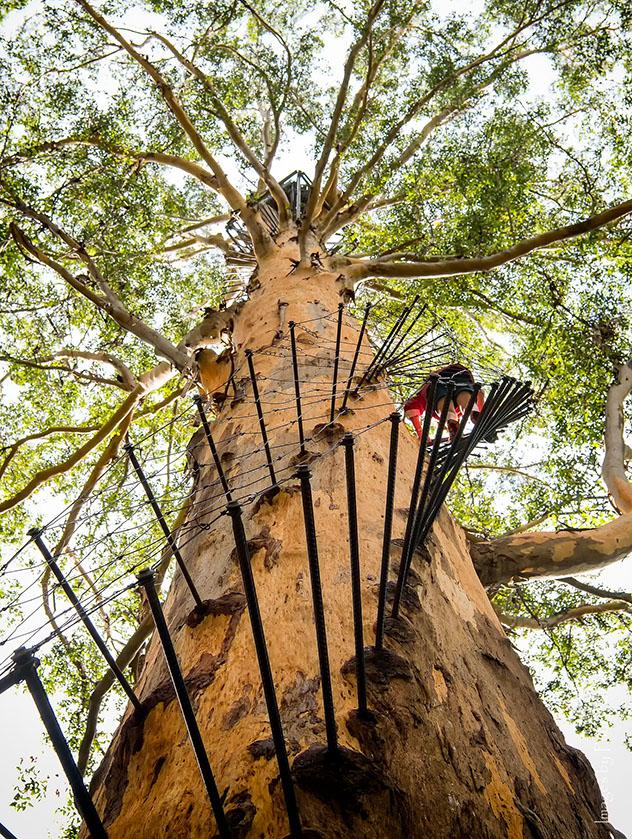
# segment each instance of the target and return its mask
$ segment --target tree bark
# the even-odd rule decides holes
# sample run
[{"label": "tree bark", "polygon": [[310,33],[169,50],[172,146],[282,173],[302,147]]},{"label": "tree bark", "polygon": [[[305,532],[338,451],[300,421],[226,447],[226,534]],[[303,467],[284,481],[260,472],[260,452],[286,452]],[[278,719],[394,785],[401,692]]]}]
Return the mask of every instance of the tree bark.
[{"label": "tree bark", "polygon": [[[269,482],[264,469],[249,471],[265,463],[243,354],[245,348],[264,349],[254,357],[272,445],[285,456],[276,466],[285,485],[277,497],[244,507],[244,520],[303,824],[314,836],[389,839],[474,837],[492,839],[607,837],[598,820],[601,798],[592,770],[581,754],[568,747],[505,635],[476,574],[463,533],[445,510],[440,514],[425,551],[416,554],[400,620],[388,624],[385,653],[367,653],[370,721],[358,719],[352,658],[354,646],[344,460],[337,433],[307,444],[308,451],[321,456],[312,462],[314,503],[339,741],[345,751],[340,763],[323,760],[324,728],[300,492],[285,454],[298,452],[290,356],[287,339],[274,338],[279,326],[279,299],[287,303],[287,318],[307,327],[297,326],[306,435],[327,420],[336,322],[325,313],[336,311],[339,298],[335,272],[291,267],[299,253],[290,240],[258,268],[260,284],[235,320],[238,378],[249,398],[221,408],[213,432],[232,486],[253,482],[247,491],[263,490]],[[285,837],[288,828],[236,558],[230,523],[225,515],[208,530],[194,529],[194,522],[210,522],[209,507],[222,507],[206,445],[195,449],[201,470],[189,518],[191,536],[181,536],[182,552],[201,595],[211,601],[202,622],[189,621],[193,600],[177,572],[164,609],[226,809],[239,837]],[[150,711],[142,723],[128,709],[91,786],[111,839],[213,836],[215,827],[156,638],[151,641],[137,689]],[[390,425],[384,421],[358,436],[355,447],[363,595],[365,646],[371,646],[374,635]],[[391,564],[397,566],[417,451],[417,440],[401,428]],[[350,401],[351,412],[339,420],[345,431],[358,431],[387,417],[393,406],[384,388]],[[358,333],[346,315],[342,348],[349,362]],[[368,361],[369,344],[364,340],[361,370]]]},{"label": "tree bark", "polygon": [[567,575],[598,571],[626,557],[632,550],[632,514],[627,513],[597,528],[582,531],[566,530],[554,532],[541,532],[519,533],[490,541],[471,542],[470,549],[475,567],[482,583],[487,586],[498,583],[507,583],[514,579],[558,578]]}]

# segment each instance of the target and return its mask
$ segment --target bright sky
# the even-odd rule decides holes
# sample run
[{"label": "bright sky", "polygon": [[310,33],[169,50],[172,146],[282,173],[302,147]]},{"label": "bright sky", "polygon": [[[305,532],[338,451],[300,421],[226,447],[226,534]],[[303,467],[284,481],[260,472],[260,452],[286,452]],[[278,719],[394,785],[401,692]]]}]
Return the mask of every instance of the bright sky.
[{"label": "bright sky", "polygon": [[[66,785],[56,758],[43,736],[43,727],[28,696],[17,688],[0,696],[0,821],[20,839],[57,839],[64,825],[54,812],[66,795]],[[632,836],[632,809],[629,805],[630,783],[632,776],[632,755],[623,744],[622,725],[614,726],[601,743],[578,736],[564,720],[557,718],[558,722],[570,744],[582,750],[591,762],[598,778],[614,826]],[[22,758],[28,765],[31,755],[35,758],[43,774],[52,776],[44,799],[23,813],[16,812],[10,805],[18,775],[16,768]],[[282,151],[275,166],[275,172],[279,177],[295,169],[302,169],[310,174],[314,164],[307,148],[293,143],[291,149]],[[546,97],[551,79],[547,59],[534,55],[523,64],[530,74],[532,95]],[[632,558],[605,571],[601,582],[605,586],[630,590],[632,586]],[[477,11],[481,6],[480,2],[444,1],[439,6],[444,14],[450,9]],[[329,45],[332,69],[340,66],[341,44],[333,42]],[[129,24],[140,29],[147,23],[138,14]],[[12,23],[17,24],[20,16],[14,15]],[[629,701],[629,697],[620,696],[622,702]]]}]

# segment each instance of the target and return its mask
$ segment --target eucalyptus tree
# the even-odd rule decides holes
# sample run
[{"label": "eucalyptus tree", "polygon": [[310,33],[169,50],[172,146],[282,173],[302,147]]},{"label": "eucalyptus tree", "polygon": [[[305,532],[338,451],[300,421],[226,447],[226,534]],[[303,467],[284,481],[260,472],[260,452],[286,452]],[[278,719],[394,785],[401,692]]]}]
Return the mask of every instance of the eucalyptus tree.
[{"label": "eucalyptus tree", "polygon": [[[192,621],[190,592],[165,551],[159,574],[169,583],[165,609],[229,816],[245,835],[284,836],[286,819],[227,517],[210,516],[222,500],[215,470],[198,429],[189,445],[189,473],[176,475],[169,457],[193,432],[184,403],[194,389],[204,394],[227,479],[255,494],[268,486],[245,350],[254,351],[261,403],[269,414],[274,451],[289,450],[296,437],[289,321],[301,350],[304,424],[308,431],[339,741],[358,772],[346,785],[333,768],[304,759],[324,734],[302,530],[304,521],[292,465],[285,463],[280,493],[243,508],[286,737],[295,764],[301,819],[323,836],[602,836],[599,793],[590,767],[566,745],[503,630],[545,633],[539,656],[556,673],[546,697],[593,731],[604,714],[594,660],[605,668],[604,684],[630,686],[629,595],[577,577],[623,559],[632,546],[632,488],[627,480],[624,405],[632,386],[629,322],[629,8],[622,2],[489,2],[476,9],[435,7],[425,2],[274,3],[88,0],[12,1],[2,11],[0,198],[2,272],[3,536],[19,545],[27,523],[47,521],[55,497],[56,550],[96,613],[149,712],[141,721],[128,708],[92,781],[96,803],[111,836],[203,836],[214,826],[164,668],[145,603],[129,590],[108,604],[103,592],[156,553],[155,530],[131,537],[123,525],[139,512],[124,490],[129,478],[121,451],[125,438],[148,440],[149,455],[167,460],[162,490],[190,572],[208,605],[205,619]],[[513,440],[472,464],[450,501],[465,530],[444,509],[434,528],[427,561],[416,558],[411,592],[370,683],[371,725],[357,717],[349,659],[353,629],[345,527],[346,496],[342,450],[316,428],[326,420],[323,369],[335,344],[338,303],[373,302],[367,334],[377,341],[415,294],[429,307],[418,329],[437,317],[449,325],[465,355],[533,380],[538,396],[536,414]],[[48,573],[39,581],[44,610],[58,637],[43,660],[48,683],[67,695],[66,719],[82,770],[91,772],[106,738],[99,715],[112,684],[81,634],[63,632]],[[380,387],[353,401],[336,425],[355,434],[366,631],[371,631],[380,554],[391,397]],[[403,434],[398,459],[395,530],[403,529],[418,449],[412,435]],[[309,193],[298,207],[282,179],[300,157],[311,160]],[[3,576],[9,619],[24,620],[20,577]],[[571,691],[584,681],[594,695],[582,717]],[[341,347],[354,347],[358,328],[344,316]],[[533,449],[538,463],[521,463]]]}]

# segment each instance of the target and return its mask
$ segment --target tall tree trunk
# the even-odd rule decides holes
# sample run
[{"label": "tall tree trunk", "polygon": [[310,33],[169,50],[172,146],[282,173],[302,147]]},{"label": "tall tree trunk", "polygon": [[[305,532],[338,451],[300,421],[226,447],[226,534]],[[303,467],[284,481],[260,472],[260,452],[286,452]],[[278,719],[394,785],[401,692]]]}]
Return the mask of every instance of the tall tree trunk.
[{"label": "tall tree trunk", "polygon": [[[416,556],[400,620],[389,625],[384,656],[368,657],[369,703],[374,715],[370,722],[357,718],[353,668],[353,634],[344,459],[337,435],[322,435],[307,449],[323,456],[312,463],[314,500],[338,734],[346,756],[340,765],[321,760],[314,746],[325,742],[301,498],[287,458],[298,450],[290,354],[287,341],[278,338],[280,302],[297,326],[306,433],[327,419],[336,324],[333,316],[340,298],[335,273],[318,269],[291,271],[295,247],[291,240],[259,268],[259,285],[235,321],[234,339],[239,355],[237,380],[247,378],[243,349],[262,350],[254,356],[263,404],[285,489],[273,499],[245,507],[244,516],[286,739],[293,763],[302,822],[319,836],[388,839],[476,837],[494,839],[606,837],[598,820],[601,798],[591,769],[581,754],[568,747],[504,634],[474,570],[462,532],[445,510],[438,517],[426,552]],[[242,824],[235,836],[284,837],[288,829],[248,618],[245,612],[231,526],[227,515],[183,545],[183,554],[202,597],[213,601],[206,617],[196,625],[187,624],[194,602],[177,572],[164,608],[182,667],[186,675],[215,776],[232,821]],[[128,711],[92,784],[96,800],[112,839],[213,836],[214,823],[156,639],[151,641],[137,690],[151,711],[142,723]],[[355,447],[366,644],[372,644],[381,548],[390,423],[383,422],[359,435]],[[222,407],[213,432],[231,483],[257,491],[267,486],[264,459],[250,385],[243,382],[248,399]],[[393,539],[402,537],[417,452],[417,441],[401,429]],[[378,389],[349,404],[353,410],[340,421],[345,430],[358,431],[386,418],[393,407],[385,389]],[[189,521],[204,524],[222,501],[207,448],[196,448],[203,463]],[[359,333],[346,315],[342,347],[349,360]],[[397,565],[399,550],[394,543],[391,564]]]}]

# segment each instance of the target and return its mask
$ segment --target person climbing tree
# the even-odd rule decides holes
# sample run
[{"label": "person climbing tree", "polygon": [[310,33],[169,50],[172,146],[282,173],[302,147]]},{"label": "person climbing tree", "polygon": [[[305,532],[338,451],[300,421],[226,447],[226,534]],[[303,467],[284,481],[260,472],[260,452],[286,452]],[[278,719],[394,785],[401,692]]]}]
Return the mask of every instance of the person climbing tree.
[{"label": "person climbing tree", "polygon": [[[438,419],[442,412],[450,383],[454,384],[454,390],[451,404],[448,409],[446,424],[451,442],[454,440],[461,419],[474,392],[474,377],[471,371],[463,365],[458,363],[453,363],[434,371],[433,375],[439,375],[435,395],[433,417]],[[424,415],[428,407],[428,398],[431,381],[430,375],[419,391],[407,400],[404,406],[405,416],[410,419],[418,436],[422,438],[422,427],[420,417]],[[485,401],[483,391],[479,390],[476,401],[469,418],[474,425],[478,420]]]}]

